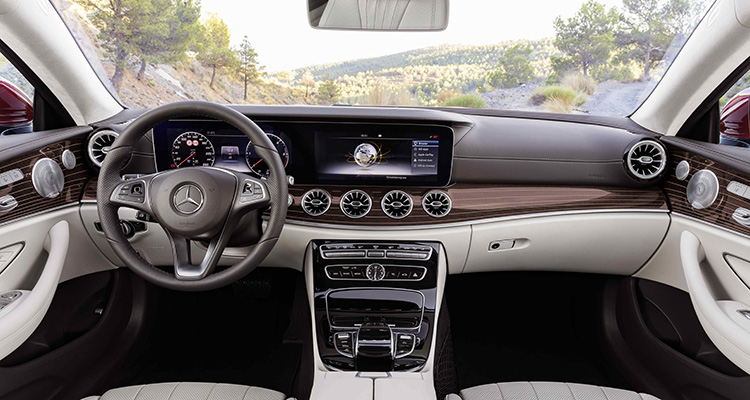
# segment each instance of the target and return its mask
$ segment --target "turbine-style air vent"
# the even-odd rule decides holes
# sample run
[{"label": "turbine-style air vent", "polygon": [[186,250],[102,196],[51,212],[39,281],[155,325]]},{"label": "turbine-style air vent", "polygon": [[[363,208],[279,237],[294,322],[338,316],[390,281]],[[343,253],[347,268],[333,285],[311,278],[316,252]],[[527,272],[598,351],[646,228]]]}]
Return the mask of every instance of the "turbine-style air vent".
[{"label": "turbine-style air vent", "polygon": [[446,216],[451,210],[452,206],[452,202],[448,194],[442,191],[435,190],[427,193],[422,199],[422,206],[425,212],[430,216],[438,218]]},{"label": "turbine-style air vent", "polygon": [[666,152],[664,147],[658,142],[651,140],[644,140],[634,145],[627,154],[627,167],[631,174],[637,178],[644,180],[651,180],[657,178],[665,170],[666,164]]},{"label": "turbine-style air vent", "polygon": [[369,213],[372,203],[370,196],[365,192],[361,190],[350,190],[341,197],[340,204],[340,208],[344,214],[351,218],[360,218]]},{"label": "turbine-style air vent", "polygon": [[311,189],[302,196],[301,206],[306,213],[311,216],[319,216],[325,213],[330,208],[331,202],[331,197],[324,189]]},{"label": "turbine-style air vent", "polygon": [[381,207],[384,213],[391,218],[396,219],[401,219],[409,215],[413,207],[413,202],[411,197],[406,192],[399,190],[393,190],[386,194],[381,201]]},{"label": "turbine-style air vent", "polygon": [[91,162],[97,167],[101,167],[106,156],[115,140],[119,135],[118,133],[111,130],[101,130],[92,135],[87,144],[88,155]]}]

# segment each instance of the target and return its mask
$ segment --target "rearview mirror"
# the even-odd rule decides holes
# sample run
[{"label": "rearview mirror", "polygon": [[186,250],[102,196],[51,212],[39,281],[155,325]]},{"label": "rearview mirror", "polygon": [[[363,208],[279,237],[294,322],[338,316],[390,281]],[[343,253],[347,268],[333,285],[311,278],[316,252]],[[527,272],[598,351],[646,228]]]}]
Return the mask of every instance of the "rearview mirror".
[{"label": "rearview mirror", "polygon": [[308,12],[310,24],[313,28],[348,30],[399,31],[441,31],[447,27],[448,20],[449,0],[412,0],[408,1],[388,0],[308,0]]},{"label": "rearview mirror", "polygon": [[5,135],[31,132],[32,129],[31,124],[33,120],[33,107],[32,102],[27,95],[14,85],[7,81],[0,79],[0,135]]}]

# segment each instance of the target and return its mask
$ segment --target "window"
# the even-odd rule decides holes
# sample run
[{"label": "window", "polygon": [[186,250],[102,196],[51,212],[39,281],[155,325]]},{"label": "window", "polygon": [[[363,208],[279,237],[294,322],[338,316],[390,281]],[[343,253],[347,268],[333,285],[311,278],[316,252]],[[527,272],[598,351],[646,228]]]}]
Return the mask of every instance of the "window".
[{"label": "window", "polygon": [[5,135],[30,132],[32,129],[34,88],[8,59],[0,54],[0,135]]},{"label": "window", "polygon": [[750,107],[750,72],[748,72],[734,84],[720,100],[720,143],[722,144],[745,148],[750,148],[750,125],[749,121]]}]

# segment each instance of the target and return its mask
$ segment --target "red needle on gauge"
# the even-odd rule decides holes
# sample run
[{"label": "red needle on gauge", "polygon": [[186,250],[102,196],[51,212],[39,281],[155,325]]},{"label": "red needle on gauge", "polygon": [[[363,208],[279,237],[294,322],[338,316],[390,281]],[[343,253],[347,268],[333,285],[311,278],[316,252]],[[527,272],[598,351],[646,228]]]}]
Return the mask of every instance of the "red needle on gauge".
[{"label": "red needle on gauge", "polygon": [[254,164],[253,164],[252,168],[256,167],[256,166],[264,160],[261,159],[258,161]]},{"label": "red needle on gauge", "polygon": [[177,165],[178,168],[185,162],[197,153],[193,152],[190,155]]}]

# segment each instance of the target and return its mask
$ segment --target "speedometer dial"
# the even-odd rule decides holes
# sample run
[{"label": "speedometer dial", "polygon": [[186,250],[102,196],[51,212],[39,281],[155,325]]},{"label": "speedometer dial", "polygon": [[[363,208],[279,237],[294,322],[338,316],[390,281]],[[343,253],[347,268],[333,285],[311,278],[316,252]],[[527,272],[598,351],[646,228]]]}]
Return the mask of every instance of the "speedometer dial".
[{"label": "speedometer dial", "polygon": [[[260,158],[251,142],[246,146],[246,161],[251,171],[260,177],[265,177],[269,176],[270,172],[269,168],[265,161]],[[267,135],[280,156],[283,166],[286,167],[289,161],[289,152],[286,143],[278,136],[267,132]]]},{"label": "speedometer dial", "polygon": [[190,131],[180,134],[174,141],[172,147],[172,153],[173,167],[178,168],[193,166],[213,166],[215,159],[215,153],[213,145],[205,135],[197,132]]}]

